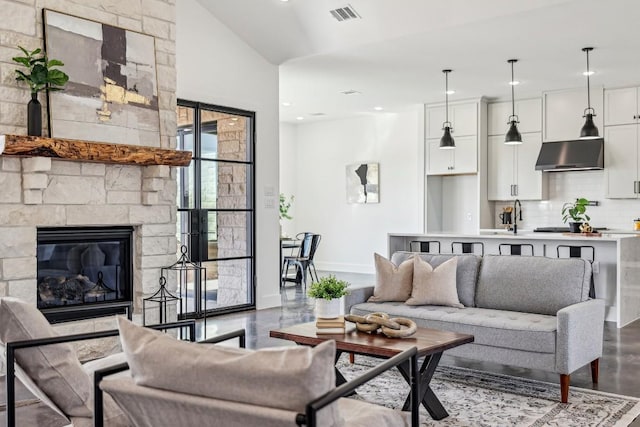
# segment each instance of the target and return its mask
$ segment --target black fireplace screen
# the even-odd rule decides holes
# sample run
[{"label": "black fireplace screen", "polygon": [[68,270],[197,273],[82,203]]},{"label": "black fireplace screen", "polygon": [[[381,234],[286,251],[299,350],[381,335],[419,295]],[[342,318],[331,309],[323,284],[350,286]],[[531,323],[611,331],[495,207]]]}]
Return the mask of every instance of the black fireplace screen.
[{"label": "black fireplace screen", "polygon": [[108,228],[62,228],[38,230],[37,261],[37,295],[38,307],[52,321],[72,320],[121,313],[130,306],[132,290],[131,227],[112,227]]}]

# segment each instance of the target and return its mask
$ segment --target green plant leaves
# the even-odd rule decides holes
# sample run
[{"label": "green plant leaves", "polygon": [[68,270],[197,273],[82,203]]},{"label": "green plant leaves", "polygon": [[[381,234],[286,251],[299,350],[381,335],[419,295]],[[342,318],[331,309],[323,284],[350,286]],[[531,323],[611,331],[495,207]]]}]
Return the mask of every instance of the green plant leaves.
[{"label": "green plant leaves", "polygon": [[327,277],[323,277],[318,281],[311,284],[308,291],[308,295],[312,298],[329,300],[339,298],[349,294],[347,287],[351,285],[347,282],[342,280],[338,280],[335,276],[331,275]]},{"label": "green plant leaves", "polygon": [[588,221],[591,219],[589,215],[586,214],[586,210],[589,203],[589,200],[585,198],[578,198],[573,202],[568,202],[563,205],[561,213],[564,224],[570,219],[574,222],[583,222]]},{"label": "green plant leaves", "polygon": [[17,47],[26,55],[23,57],[17,56],[12,58],[13,61],[27,68],[29,72],[28,74],[20,70],[16,70],[16,81],[24,81],[29,87],[32,93],[36,93],[47,88],[51,90],[61,90],[64,85],[68,82],[69,78],[67,74],[60,70],[51,68],[65,65],[62,61],[54,59],[48,60],[45,54],[40,55],[43,49],[37,48],[31,52],[20,46]]}]

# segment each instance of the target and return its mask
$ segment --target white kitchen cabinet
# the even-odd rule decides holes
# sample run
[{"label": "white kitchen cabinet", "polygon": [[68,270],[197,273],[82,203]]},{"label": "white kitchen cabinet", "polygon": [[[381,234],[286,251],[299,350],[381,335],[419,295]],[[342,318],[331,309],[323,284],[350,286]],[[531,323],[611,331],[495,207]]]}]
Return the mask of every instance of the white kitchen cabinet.
[{"label": "white kitchen cabinet", "polygon": [[542,144],[540,132],[522,134],[523,144],[519,145],[504,145],[504,135],[496,135],[488,137],[488,200],[512,200],[516,198],[523,200],[540,200],[546,198],[546,183],[547,177],[540,171],[535,171],[535,164]]},{"label": "white kitchen cabinet", "polygon": [[[522,133],[542,132],[542,102],[540,98],[533,99],[517,100],[515,103],[515,111],[519,118],[518,130]],[[508,119],[512,112],[512,105],[510,101],[492,103],[488,104],[488,135],[505,135],[509,128]]]},{"label": "white kitchen cabinet", "polygon": [[468,174],[477,172],[477,138],[474,134],[473,136],[462,136],[454,137],[456,146],[454,149],[442,149],[439,147],[440,139],[431,139],[427,141],[427,175],[441,175]]},{"label": "white kitchen cabinet", "polygon": [[606,127],[604,136],[605,140],[605,169],[607,196],[609,198],[638,198],[640,194],[640,184],[638,180],[638,168],[639,164],[638,153],[638,124],[628,124],[630,125],[610,126]]},{"label": "white kitchen cabinet", "polygon": [[640,117],[638,110],[638,104],[639,88],[635,87],[627,88],[604,90],[604,122],[605,126],[623,125],[636,123]]},{"label": "white kitchen cabinet", "polygon": [[[476,102],[471,103],[449,104],[449,120],[452,124],[453,131],[452,135],[455,139],[459,136],[477,135],[478,113],[478,107]],[[436,106],[427,106],[426,114],[427,128],[427,139],[441,138],[443,134],[442,125],[445,121],[446,117],[444,104]]]},{"label": "white kitchen cabinet", "polygon": [[[581,89],[577,89],[547,92],[543,93],[543,142],[556,141],[574,140],[579,138],[581,129],[585,123],[585,119],[583,118],[584,110],[587,106],[587,95],[586,88]],[[594,122],[602,135],[604,131],[603,88],[591,89],[591,105],[595,110]]]}]

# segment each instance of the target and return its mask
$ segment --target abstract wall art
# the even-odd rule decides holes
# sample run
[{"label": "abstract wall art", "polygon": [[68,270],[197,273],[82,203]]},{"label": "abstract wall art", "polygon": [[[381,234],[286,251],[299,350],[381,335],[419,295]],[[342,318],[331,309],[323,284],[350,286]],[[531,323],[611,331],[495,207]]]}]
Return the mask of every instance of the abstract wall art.
[{"label": "abstract wall art", "polygon": [[346,165],[347,203],[379,203],[379,163],[357,163],[357,164]]},{"label": "abstract wall art", "polygon": [[62,60],[65,65],[61,68],[71,77],[64,90],[50,93],[48,100],[50,136],[54,137],[151,146],[160,146],[160,134],[155,52],[155,41],[152,36],[81,18],[45,9],[44,14],[45,48],[48,56]]}]

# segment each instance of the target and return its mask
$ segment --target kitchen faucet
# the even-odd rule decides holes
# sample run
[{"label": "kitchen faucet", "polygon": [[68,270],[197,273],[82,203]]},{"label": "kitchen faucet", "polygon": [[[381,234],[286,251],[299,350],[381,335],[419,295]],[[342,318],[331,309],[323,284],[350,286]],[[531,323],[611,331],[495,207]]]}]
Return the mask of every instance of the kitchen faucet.
[{"label": "kitchen faucet", "polygon": [[[519,199],[514,200],[514,205],[513,212],[514,218],[513,230],[514,234],[517,234],[517,228],[518,214],[520,221],[524,220],[522,218],[522,208],[521,203]],[[519,207],[519,210],[516,208]]]}]

